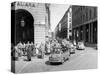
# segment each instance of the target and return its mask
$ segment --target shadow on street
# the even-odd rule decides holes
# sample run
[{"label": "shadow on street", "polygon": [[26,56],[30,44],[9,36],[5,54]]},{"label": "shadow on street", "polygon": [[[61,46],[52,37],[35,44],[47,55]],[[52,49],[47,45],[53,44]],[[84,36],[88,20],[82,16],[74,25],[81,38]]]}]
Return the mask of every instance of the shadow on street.
[{"label": "shadow on street", "polygon": [[48,65],[57,66],[63,64],[61,63],[55,62],[53,63],[52,61],[52,63],[48,61],[46,61],[45,64]]}]

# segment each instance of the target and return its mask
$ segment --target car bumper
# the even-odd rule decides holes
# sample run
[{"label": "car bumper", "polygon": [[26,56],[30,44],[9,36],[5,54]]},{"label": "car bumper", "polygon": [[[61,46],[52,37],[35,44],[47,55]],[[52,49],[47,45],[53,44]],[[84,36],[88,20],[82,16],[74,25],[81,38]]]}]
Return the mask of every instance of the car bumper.
[{"label": "car bumper", "polygon": [[84,50],[86,48],[82,47],[79,47],[76,49],[80,49]]},{"label": "car bumper", "polygon": [[57,58],[49,58],[49,62],[52,63],[62,62],[64,60],[62,58],[58,59],[59,58],[55,59]]}]

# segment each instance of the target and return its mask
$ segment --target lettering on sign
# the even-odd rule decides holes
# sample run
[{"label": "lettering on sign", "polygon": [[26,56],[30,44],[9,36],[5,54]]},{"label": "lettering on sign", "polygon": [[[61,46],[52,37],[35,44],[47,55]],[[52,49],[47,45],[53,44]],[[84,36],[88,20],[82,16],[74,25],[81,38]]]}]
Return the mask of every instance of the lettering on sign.
[{"label": "lettering on sign", "polygon": [[17,2],[17,6],[22,6],[31,7],[35,7],[35,4],[31,3],[27,3],[21,2]]}]

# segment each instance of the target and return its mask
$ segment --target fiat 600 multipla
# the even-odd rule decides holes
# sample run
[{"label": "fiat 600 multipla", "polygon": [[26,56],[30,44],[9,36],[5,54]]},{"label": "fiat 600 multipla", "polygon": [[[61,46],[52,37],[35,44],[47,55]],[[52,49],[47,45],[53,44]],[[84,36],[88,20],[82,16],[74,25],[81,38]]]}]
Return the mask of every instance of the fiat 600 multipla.
[{"label": "fiat 600 multipla", "polygon": [[68,49],[63,50],[62,48],[56,48],[55,50],[51,52],[51,54],[49,58],[49,62],[52,63],[63,63],[67,60],[69,59],[70,53]]}]

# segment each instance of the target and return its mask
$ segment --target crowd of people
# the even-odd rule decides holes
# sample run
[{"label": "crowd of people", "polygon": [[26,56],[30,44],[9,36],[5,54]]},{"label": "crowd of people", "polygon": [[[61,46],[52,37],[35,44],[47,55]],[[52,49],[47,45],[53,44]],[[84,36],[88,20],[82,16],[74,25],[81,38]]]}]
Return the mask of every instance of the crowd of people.
[{"label": "crowd of people", "polygon": [[12,45],[11,51],[11,55],[13,60],[18,60],[18,57],[25,56],[27,56],[28,61],[31,61],[31,57],[34,56],[38,56],[39,54],[43,54],[44,48],[44,44],[43,43],[39,44],[33,44],[33,42],[29,42],[25,43],[19,42],[17,45],[13,46]]},{"label": "crowd of people", "polygon": [[27,56],[27,60],[30,61],[31,61],[31,57],[35,57],[35,56],[39,58],[44,58],[44,55],[48,55],[56,49],[54,48],[57,48],[62,49],[60,48],[65,47],[68,42],[65,40],[59,41],[55,39],[47,41],[46,40],[45,44],[43,43],[38,44],[40,43],[38,43],[34,44],[33,42],[29,42],[25,43],[19,42],[17,45],[13,46],[12,47],[11,52],[12,60],[18,60],[19,57],[23,56]]}]

